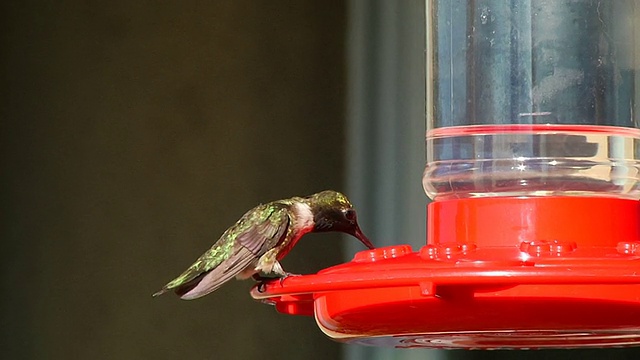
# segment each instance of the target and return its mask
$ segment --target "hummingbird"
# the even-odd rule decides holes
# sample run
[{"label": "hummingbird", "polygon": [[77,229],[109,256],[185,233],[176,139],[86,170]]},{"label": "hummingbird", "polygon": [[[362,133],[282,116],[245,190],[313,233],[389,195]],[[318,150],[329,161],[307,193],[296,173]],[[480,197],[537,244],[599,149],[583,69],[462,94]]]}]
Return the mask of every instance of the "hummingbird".
[{"label": "hummingbird", "polygon": [[295,275],[284,271],[279,261],[284,258],[303,235],[313,232],[342,232],[352,235],[370,249],[375,249],[358,225],[356,212],[348,198],[340,192],[327,190],[305,197],[294,197],[275,201],[259,205],[245,213],[236,223],[225,231],[220,238],[185,271],[152,296],[155,297],[172,290],[182,299],[187,300],[195,299],[209,294],[234,277],[240,280],[252,277],[257,280],[265,279],[262,275],[274,274],[282,280],[288,276]]}]

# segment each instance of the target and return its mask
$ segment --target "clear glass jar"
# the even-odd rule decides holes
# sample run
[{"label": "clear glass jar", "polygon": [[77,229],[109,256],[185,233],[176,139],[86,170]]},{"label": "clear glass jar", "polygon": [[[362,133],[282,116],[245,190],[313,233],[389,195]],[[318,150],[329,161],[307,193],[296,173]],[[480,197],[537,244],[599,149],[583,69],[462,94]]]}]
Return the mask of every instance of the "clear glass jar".
[{"label": "clear glass jar", "polygon": [[585,0],[521,0],[505,1],[427,0],[427,125],[426,144],[427,160],[423,181],[425,192],[433,199],[505,196],[599,196],[640,199],[640,0],[599,1]]}]

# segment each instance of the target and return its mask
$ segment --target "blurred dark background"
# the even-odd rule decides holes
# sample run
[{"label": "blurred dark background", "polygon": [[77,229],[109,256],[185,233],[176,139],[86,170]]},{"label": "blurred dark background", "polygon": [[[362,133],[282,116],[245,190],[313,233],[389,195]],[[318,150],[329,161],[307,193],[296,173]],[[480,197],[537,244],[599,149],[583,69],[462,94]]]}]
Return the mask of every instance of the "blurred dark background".
[{"label": "blurred dark background", "polygon": [[[172,359],[177,358],[256,359],[295,358],[322,359],[339,358],[339,345],[327,339],[317,328],[312,318],[278,315],[273,308],[253,301],[247,294],[252,282],[233,282],[208,297],[187,303],[170,294],[153,300],[151,294],[186,267],[247,210],[261,202],[343,186],[344,118],[344,53],[345,3],[338,1],[131,2],[118,0],[106,2],[4,1],[0,9],[2,20],[1,178],[2,216],[1,263],[2,276],[1,357],[8,359]],[[342,261],[340,236],[311,236],[300,244],[283,263],[289,272],[312,272]]]}]

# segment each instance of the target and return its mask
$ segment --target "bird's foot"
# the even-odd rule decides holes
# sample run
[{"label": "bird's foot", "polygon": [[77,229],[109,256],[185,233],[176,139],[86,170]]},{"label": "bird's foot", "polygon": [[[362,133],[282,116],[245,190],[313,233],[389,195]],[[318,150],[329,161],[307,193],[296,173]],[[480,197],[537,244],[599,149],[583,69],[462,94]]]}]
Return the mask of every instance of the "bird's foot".
[{"label": "bird's foot", "polygon": [[270,277],[264,276],[260,273],[252,274],[252,278],[257,282],[258,282],[257,286],[257,290],[259,293],[263,293],[266,289],[266,284],[270,281],[277,279],[277,277]]},{"label": "bird's foot", "polygon": [[266,291],[266,285],[270,282],[274,281],[278,279],[281,286],[283,286],[283,281],[289,277],[293,277],[302,276],[302,274],[289,273],[287,271],[284,275],[277,277],[266,277],[259,274],[255,274],[252,276],[254,280],[258,282],[257,288],[257,292],[262,293]]},{"label": "bird's foot", "polygon": [[283,285],[283,281],[287,278],[289,277],[302,276],[302,274],[296,274],[287,272],[283,275],[285,276],[280,277],[279,281],[281,286]]},{"label": "bird's foot", "polygon": [[266,283],[265,281],[261,281],[257,286],[257,291],[260,293],[264,293],[266,290]]}]

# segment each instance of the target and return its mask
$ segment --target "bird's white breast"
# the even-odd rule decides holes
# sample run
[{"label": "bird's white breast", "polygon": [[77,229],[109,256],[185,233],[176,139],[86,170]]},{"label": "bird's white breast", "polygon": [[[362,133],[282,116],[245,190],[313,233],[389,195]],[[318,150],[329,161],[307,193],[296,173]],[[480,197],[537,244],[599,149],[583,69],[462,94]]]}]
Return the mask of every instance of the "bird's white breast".
[{"label": "bird's white breast", "polygon": [[314,226],[314,217],[312,212],[310,206],[304,203],[298,202],[293,205],[293,211],[295,216],[295,220],[294,227],[297,231],[304,233],[308,232],[312,230]]}]

